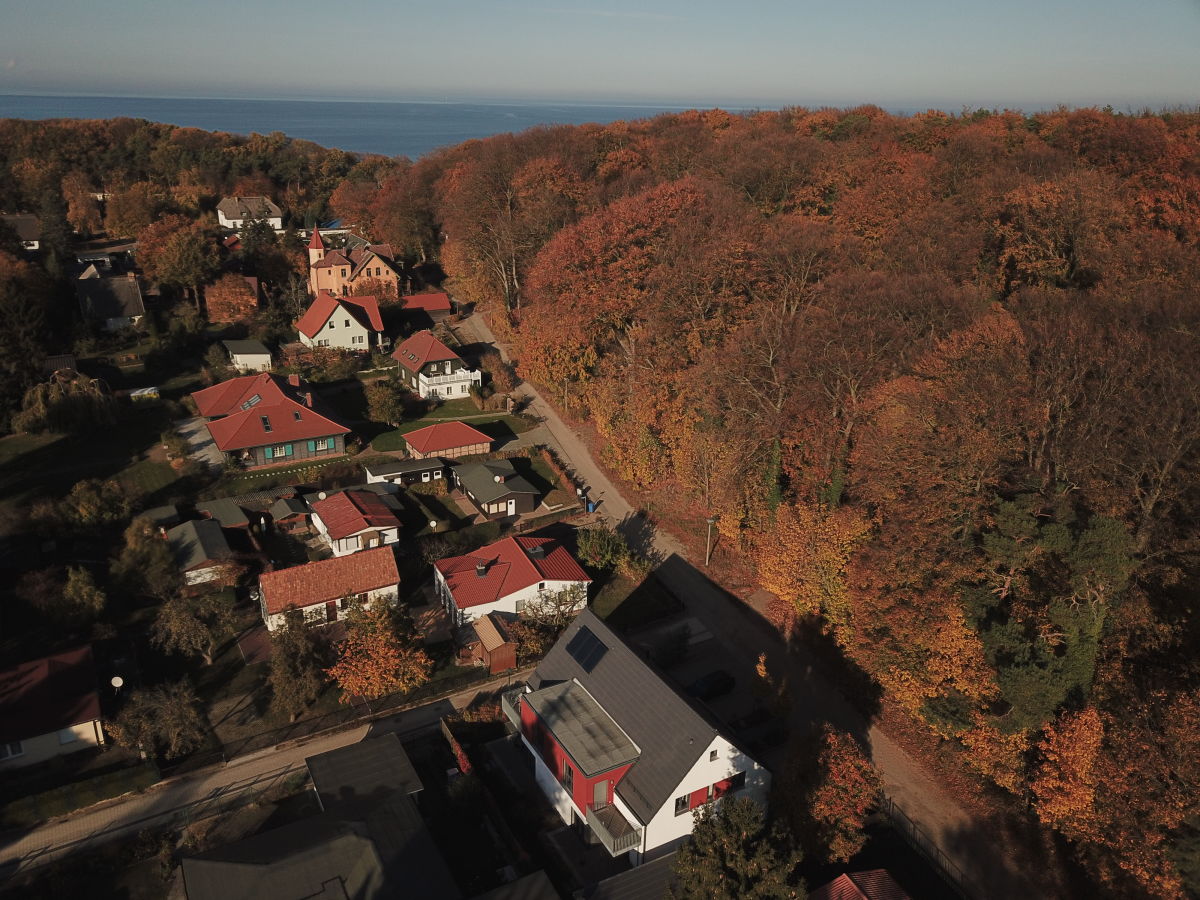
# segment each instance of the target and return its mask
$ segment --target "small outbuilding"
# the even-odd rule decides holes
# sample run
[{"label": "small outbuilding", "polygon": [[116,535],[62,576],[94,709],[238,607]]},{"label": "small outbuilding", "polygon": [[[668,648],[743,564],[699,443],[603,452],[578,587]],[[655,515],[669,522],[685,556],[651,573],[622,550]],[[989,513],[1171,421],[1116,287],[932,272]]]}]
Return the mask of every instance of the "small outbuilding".
[{"label": "small outbuilding", "polygon": [[516,668],[516,643],[511,637],[501,617],[493,613],[489,613],[464,626],[459,632],[458,637],[460,646],[459,657],[462,664],[486,667],[491,675]]},{"label": "small outbuilding", "polygon": [[530,482],[518,473],[509,459],[498,459],[460,465],[453,472],[454,481],[474,506],[487,518],[501,518],[531,512],[538,507],[539,491]]},{"label": "small outbuilding", "polygon": [[426,458],[410,460],[400,460],[376,464],[364,465],[364,471],[368,484],[385,483],[405,485],[420,483],[431,483],[445,479],[450,467],[449,461],[441,457],[432,456]]}]

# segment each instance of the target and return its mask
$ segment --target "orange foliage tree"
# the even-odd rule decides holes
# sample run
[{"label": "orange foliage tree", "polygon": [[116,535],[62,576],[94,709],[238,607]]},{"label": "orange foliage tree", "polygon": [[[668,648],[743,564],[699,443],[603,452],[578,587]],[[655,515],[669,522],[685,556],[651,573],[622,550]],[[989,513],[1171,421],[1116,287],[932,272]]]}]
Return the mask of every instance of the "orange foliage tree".
[{"label": "orange foliage tree", "polygon": [[433,665],[423,650],[410,646],[400,638],[386,608],[377,607],[349,621],[346,638],[338,648],[338,661],[325,671],[343,691],[342,701],[350,704],[356,696],[372,699],[413,689],[426,681]]}]

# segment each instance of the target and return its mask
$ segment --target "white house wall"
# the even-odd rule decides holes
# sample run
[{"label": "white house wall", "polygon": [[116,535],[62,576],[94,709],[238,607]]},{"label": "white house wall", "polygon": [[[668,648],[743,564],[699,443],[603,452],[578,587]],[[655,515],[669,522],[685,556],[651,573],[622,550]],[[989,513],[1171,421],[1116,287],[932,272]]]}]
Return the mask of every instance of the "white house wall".
[{"label": "white house wall", "polygon": [[581,599],[575,610],[582,610],[586,604],[586,582],[570,581],[545,581],[543,589],[539,591],[536,584],[503,597],[492,603],[478,605],[459,610],[453,601],[443,575],[439,570],[435,569],[436,579],[439,595],[445,601],[448,597],[453,608],[448,610],[453,615],[457,612],[457,622],[461,625],[494,612],[515,615],[524,611],[525,606],[538,601],[544,597],[577,586],[583,588]]},{"label": "white house wall", "polygon": [[[339,307],[330,317],[317,333],[311,338],[303,333],[299,334],[300,342],[309,347],[328,346],[326,347],[354,350],[370,350],[373,346],[371,332],[354,317]],[[361,342],[353,342],[354,337],[362,338]],[[329,327],[331,321],[336,323],[334,328]],[[321,341],[329,341],[323,345]],[[348,321],[349,325],[344,324]]]},{"label": "white house wall", "polygon": [[268,371],[271,367],[271,356],[268,354],[232,354],[231,359],[233,367],[242,372],[257,371]]},{"label": "white house wall", "polygon": [[[693,810],[680,815],[675,814],[675,799],[732,777],[738,772],[746,772],[745,787],[728,796],[750,797],[765,808],[771,779],[769,771],[741,752],[722,736],[718,735],[699,755],[696,763],[668,798],[662,809],[655,814],[645,830],[642,853],[648,852],[690,834],[693,826]],[[712,750],[717,750],[717,759],[710,761],[709,757]]]},{"label": "white house wall", "polygon": [[335,557],[345,556],[363,549],[372,549],[380,544],[367,548],[362,546],[361,536],[365,534],[379,534],[382,538],[382,545],[391,545],[397,543],[399,538],[398,526],[379,529],[368,529],[342,539],[334,540],[330,538],[327,527],[318,514],[314,513],[311,520],[325,541],[330,547]]},{"label": "white house wall", "polygon": [[21,740],[23,754],[0,761],[0,770],[19,768],[95,746],[101,746],[104,742],[100,720],[96,719],[74,725],[55,732]]}]

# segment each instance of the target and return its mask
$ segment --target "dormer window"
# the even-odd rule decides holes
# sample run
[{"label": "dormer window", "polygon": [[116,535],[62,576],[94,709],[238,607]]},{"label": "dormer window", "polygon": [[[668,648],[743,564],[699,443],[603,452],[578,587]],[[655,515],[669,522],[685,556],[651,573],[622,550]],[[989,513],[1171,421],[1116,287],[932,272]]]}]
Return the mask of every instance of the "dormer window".
[{"label": "dormer window", "polygon": [[269,417],[264,415],[260,417],[261,424],[265,432],[269,433],[273,430],[270,422]]},{"label": "dormer window", "polygon": [[302,416],[300,411],[294,411],[293,413],[295,421],[302,421]]}]

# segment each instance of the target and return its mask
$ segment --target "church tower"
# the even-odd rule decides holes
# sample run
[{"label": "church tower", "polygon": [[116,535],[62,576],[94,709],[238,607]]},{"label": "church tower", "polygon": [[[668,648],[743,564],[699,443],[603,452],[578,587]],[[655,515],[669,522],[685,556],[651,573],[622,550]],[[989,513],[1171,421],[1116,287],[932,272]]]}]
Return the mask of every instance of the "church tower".
[{"label": "church tower", "polygon": [[325,254],[325,246],[321,237],[318,226],[314,225],[312,233],[311,239],[308,245],[308,254],[310,267],[321,260]]}]

